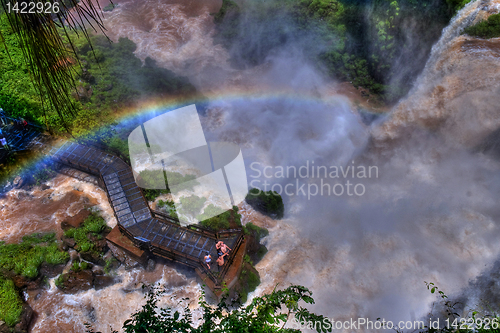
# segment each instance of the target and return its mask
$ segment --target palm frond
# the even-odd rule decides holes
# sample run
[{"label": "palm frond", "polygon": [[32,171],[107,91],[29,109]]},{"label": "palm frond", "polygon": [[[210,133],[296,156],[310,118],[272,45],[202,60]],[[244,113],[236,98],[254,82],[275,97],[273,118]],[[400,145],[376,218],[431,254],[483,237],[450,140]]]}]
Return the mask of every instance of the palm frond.
[{"label": "palm frond", "polygon": [[[73,30],[79,38],[81,33],[91,46],[89,35],[85,27],[89,26],[95,31],[105,32],[103,21],[102,11],[99,4],[95,5],[91,0],[65,0],[61,1],[51,0],[29,0],[32,2],[44,4],[44,8],[49,8],[48,3],[55,4],[61,9],[56,12],[48,13],[35,11],[34,13],[23,13],[11,9],[17,4],[17,8],[21,8],[22,3],[28,1],[14,0],[0,0],[1,5],[11,27],[16,35],[25,60],[28,66],[35,87],[39,93],[43,103],[45,95],[57,113],[64,127],[70,133],[68,122],[71,116],[75,114],[76,110],[71,98],[70,91],[76,88],[73,74],[74,68],[70,65],[71,59],[75,59],[80,64],[75,47],[68,32]],[[65,36],[68,42],[64,41],[62,36]]]}]

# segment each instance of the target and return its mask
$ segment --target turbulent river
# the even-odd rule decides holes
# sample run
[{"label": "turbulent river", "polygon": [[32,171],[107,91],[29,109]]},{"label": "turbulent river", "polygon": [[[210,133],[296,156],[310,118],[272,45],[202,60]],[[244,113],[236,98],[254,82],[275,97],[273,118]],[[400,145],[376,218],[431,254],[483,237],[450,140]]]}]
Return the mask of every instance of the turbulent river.
[{"label": "turbulent river", "polygon": [[[311,289],[317,302],[313,310],[338,320],[365,317],[397,321],[424,318],[436,297],[427,291],[424,281],[432,281],[449,294],[469,293],[473,303],[474,292],[463,289],[500,257],[500,207],[497,202],[500,189],[499,160],[473,149],[500,126],[498,107],[500,100],[500,40],[481,41],[460,35],[461,28],[500,9],[500,1],[475,1],[457,14],[434,47],[427,65],[409,95],[396,106],[387,118],[368,126],[363,123],[353,104],[342,93],[339,84],[326,78],[293,47],[272,54],[264,64],[248,70],[235,70],[228,65],[228,52],[214,41],[213,14],[222,1],[192,0],[188,1],[132,0],[114,0],[119,6],[104,16],[110,38],[128,37],[137,44],[136,55],[142,59],[150,56],[160,65],[188,78],[210,100],[206,117],[202,121],[209,137],[238,143],[242,148],[250,182],[309,187],[339,184],[335,177],[299,179],[293,175],[272,175],[267,179],[260,171],[266,166],[300,167],[305,165],[377,168],[377,174],[367,178],[351,177],[350,182],[363,184],[364,195],[309,195],[298,192],[284,198],[286,207],[285,219],[276,221],[260,215],[244,203],[240,205],[244,223],[251,221],[270,230],[270,235],[263,240],[269,251],[257,266],[262,282],[253,295],[269,292],[277,285],[301,284]],[[51,280],[51,289],[26,293],[29,303],[38,314],[32,332],[82,332],[86,321],[102,332],[120,328],[124,320],[144,303],[142,283],[160,282],[169,289],[161,303],[174,306],[177,301],[170,296],[189,297],[191,307],[195,308],[201,289],[192,272],[160,263],[152,273],[140,269],[118,270],[119,283],[107,288],[68,295],[59,292]],[[50,189],[32,191],[12,190],[0,203],[3,227],[0,235],[3,240],[18,241],[23,234],[54,229],[65,217],[74,215],[87,203],[99,207],[111,227],[116,223],[103,191],[97,187],[61,175],[49,182]]]}]

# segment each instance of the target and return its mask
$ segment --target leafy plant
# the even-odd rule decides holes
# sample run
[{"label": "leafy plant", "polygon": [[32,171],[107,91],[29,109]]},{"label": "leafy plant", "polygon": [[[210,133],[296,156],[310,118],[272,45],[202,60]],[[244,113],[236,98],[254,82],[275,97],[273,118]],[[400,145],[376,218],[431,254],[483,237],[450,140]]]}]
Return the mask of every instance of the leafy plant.
[{"label": "leafy plant", "polygon": [[[123,323],[123,330],[127,333],[137,333],[141,332],[158,333],[162,332],[193,333],[234,333],[251,332],[282,333],[301,332],[295,329],[285,328],[286,323],[293,318],[298,321],[324,321],[326,317],[315,314],[306,309],[303,304],[314,304],[311,291],[302,286],[291,286],[283,290],[275,290],[271,293],[260,297],[255,297],[249,305],[243,308],[230,309],[224,298],[215,308],[204,300],[204,291],[199,300],[199,306],[202,312],[202,318],[199,324],[194,325],[192,313],[187,305],[180,311],[174,311],[168,308],[159,308],[158,303],[164,291],[154,285],[146,295],[146,304]],[[95,332],[90,324],[86,324],[88,332]],[[188,300],[182,299],[180,304]],[[321,332],[320,328],[316,331]]]},{"label": "leafy plant", "polygon": [[22,242],[18,244],[6,244],[0,241],[0,267],[13,272],[16,274],[25,276],[26,278],[33,279],[37,277],[39,273],[39,268],[42,263],[46,262],[53,265],[66,263],[69,259],[69,255],[65,252],[60,250],[56,241],[54,232],[46,235],[39,234],[35,234],[28,236],[24,236]]},{"label": "leafy plant", "polygon": [[249,204],[255,209],[265,214],[279,219],[283,217],[284,211],[284,206],[283,201],[281,197],[277,192],[271,191],[264,192],[256,188],[250,190],[245,199],[248,204]]},{"label": "leafy plant", "polygon": [[488,39],[493,38],[500,37],[500,13],[498,14],[493,14],[489,16],[487,20],[479,22],[472,26],[468,27],[464,29],[463,33],[467,34],[471,36],[483,38]]},{"label": "leafy plant", "polygon": [[85,220],[78,228],[71,228],[65,231],[64,236],[69,238],[73,238],[76,244],[75,249],[79,252],[93,252],[97,253],[97,247],[92,239],[92,238],[97,239],[105,232],[109,231],[109,228],[106,224],[105,220],[100,216],[96,213],[91,213]]},{"label": "leafy plant", "polygon": [[18,292],[12,280],[3,278],[4,277],[0,276],[0,320],[4,321],[8,326],[12,327],[17,323],[22,312],[22,301]]}]

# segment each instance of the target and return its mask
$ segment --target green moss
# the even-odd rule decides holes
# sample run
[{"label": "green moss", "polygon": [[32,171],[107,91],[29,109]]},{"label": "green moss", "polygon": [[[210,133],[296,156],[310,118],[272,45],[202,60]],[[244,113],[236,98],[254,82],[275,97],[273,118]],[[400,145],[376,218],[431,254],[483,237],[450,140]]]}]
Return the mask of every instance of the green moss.
[{"label": "green moss", "polygon": [[182,197],[180,198],[181,206],[180,213],[183,214],[194,216],[198,215],[199,213],[206,201],[206,198],[199,197],[195,195],[192,195],[188,197]]},{"label": "green moss", "polygon": [[500,14],[496,14],[490,15],[486,21],[483,21],[471,26],[464,29],[463,33],[467,34],[471,36],[483,38],[488,39],[493,38],[500,37]]},{"label": "green moss", "polygon": [[249,293],[254,291],[260,283],[260,277],[251,264],[247,263],[244,265],[250,265],[251,269],[247,266],[242,271],[239,278],[240,280],[240,287],[238,291],[240,299],[241,304],[246,303]]},{"label": "green moss", "polygon": [[38,275],[40,265],[44,262],[51,264],[61,264],[69,261],[69,255],[65,252],[59,250],[54,233],[44,235],[38,234],[23,237],[23,241],[19,244],[10,244],[0,243],[0,267],[33,280]]},{"label": "green moss", "polygon": [[116,7],[118,6],[116,5],[115,5],[111,3],[109,4],[103,8],[104,13],[105,12],[109,12],[111,11]]},{"label": "green moss", "polygon": [[[187,175],[183,176],[182,174],[175,172],[168,172],[164,173],[160,171],[156,170],[144,170],[139,173],[141,181],[141,187],[147,188],[143,190],[145,196],[148,201],[154,201],[157,197],[161,195],[170,193],[169,185],[174,186],[180,190],[184,190],[191,189],[198,184],[195,180],[196,177],[193,175]],[[155,187],[159,188],[166,187],[166,189],[154,189]],[[168,184],[165,180],[165,175],[166,173]]]},{"label": "green moss", "polygon": [[97,252],[98,248],[97,247],[92,239],[102,239],[102,233],[107,232],[111,229],[107,226],[105,221],[102,217],[95,213],[91,213],[85,220],[78,228],[71,228],[64,232],[65,237],[72,238],[76,241],[75,249],[79,252]]},{"label": "green moss", "polygon": [[17,323],[22,312],[22,301],[18,292],[12,280],[4,278],[0,276],[0,320],[4,321],[8,326],[12,327]]},{"label": "green moss", "polygon": [[279,219],[283,217],[284,211],[284,206],[283,201],[281,197],[277,192],[269,191],[265,192],[255,188],[250,190],[245,199],[248,204],[249,204],[255,209],[263,213],[268,215]]},{"label": "green moss", "polygon": [[269,231],[265,228],[262,228],[257,226],[250,222],[245,225],[245,230],[254,235],[257,242],[258,243],[260,243],[261,238],[265,237],[269,235]]},{"label": "green moss", "polygon": [[72,264],[72,265],[70,269],[75,272],[79,272],[80,271],[89,269],[92,267],[91,264],[88,263],[84,261],[75,260]]}]

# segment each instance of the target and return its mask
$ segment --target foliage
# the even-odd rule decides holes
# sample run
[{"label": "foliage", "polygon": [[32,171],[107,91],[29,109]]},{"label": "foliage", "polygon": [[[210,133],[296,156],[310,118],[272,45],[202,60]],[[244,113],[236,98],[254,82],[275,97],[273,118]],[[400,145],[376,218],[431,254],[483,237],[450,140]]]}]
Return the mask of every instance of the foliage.
[{"label": "foliage", "polygon": [[[52,7],[53,14],[48,15],[43,11],[36,10],[32,13],[26,14],[13,11],[7,11],[7,4],[15,8],[19,5],[20,0],[0,1],[3,11],[2,20],[6,21],[17,42],[17,47],[22,53],[23,63],[27,64],[26,69],[35,88],[43,103],[50,101],[62,125],[68,130],[66,116],[74,114],[76,110],[69,92],[70,89],[75,87],[71,64],[74,60],[75,52],[74,43],[69,39],[69,32],[81,31],[86,24],[98,27],[103,33],[104,29],[100,10],[90,1],[85,1],[79,5],[79,0],[69,0],[57,2],[52,2]],[[4,29],[0,29],[0,39],[4,40]],[[83,29],[83,35],[89,41],[89,36]],[[48,115],[42,107],[46,122]],[[4,44],[8,53],[9,47],[4,42]]]},{"label": "foliage", "polygon": [[[462,302],[454,302],[449,299],[448,296],[433,283],[424,281],[428,290],[433,294],[437,292],[439,301],[438,303],[444,307],[446,318],[440,318],[446,324],[437,329],[427,327],[422,333],[500,333],[500,316],[495,313],[486,313],[480,314],[480,312],[476,310],[470,309],[465,317],[461,317],[455,308],[455,307]],[[432,311],[430,314],[432,319]]]},{"label": "foliage", "polygon": [[472,26],[468,27],[464,29],[463,33],[467,34],[471,36],[483,38],[488,39],[493,38],[500,37],[500,13],[498,14],[494,14],[490,15],[486,21],[482,21]]},{"label": "foliage", "polygon": [[[313,314],[301,304],[314,304],[311,291],[301,286],[291,286],[283,290],[275,290],[271,293],[260,297],[255,297],[249,305],[243,308],[230,309],[224,299],[215,307],[208,304],[204,299],[204,293],[199,300],[199,306],[203,312],[202,322],[198,325],[194,325],[191,311],[187,305],[180,311],[176,311],[166,308],[159,308],[158,303],[164,292],[157,287],[152,287],[150,292],[146,294],[146,304],[129,319],[124,322],[123,329],[126,333],[134,333],[145,332],[152,333],[169,332],[188,333],[248,333],[252,332],[281,333],[301,332],[293,329],[283,327],[292,317],[299,321],[325,321],[325,316]],[[88,323],[86,332],[94,332]]]},{"label": "foliage", "polygon": [[69,260],[69,255],[65,252],[59,249],[54,233],[44,235],[40,234],[35,234],[28,236],[24,236],[21,243],[17,244],[6,244],[3,242],[0,243],[0,267],[13,272],[18,275],[22,275],[27,278],[32,279],[36,278],[39,273],[39,267],[45,262],[53,265],[65,263]]},{"label": "foliage", "polygon": [[87,262],[83,261],[76,260],[74,261],[73,262],[71,268],[70,267],[71,271],[77,272],[89,269],[93,266]]},{"label": "foliage", "polygon": [[197,218],[202,226],[211,229],[215,231],[225,230],[230,228],[230,223],[231,221],[239,227],[241,226],[241,216],[238,212],[238,206],[233,206],[232,210],[225,211],[219,207],[217,207],[211,204],[204,209],[203,213],[197,216]]},{"label": "foliage", "polygon": [[274,191],[269,191],[265,192],[256,188],[250,190],[245,199],[247,203],[257,210],[272,217],[278,218],[279,219],[283,217],[284,211],[284,206],[283,201],[281,197],[278,193]]},{"label": "foliage", "polygon": [[160,199],[157,204],[158,209],[159,208],[161,208],[165,207],[166,209],[166,210],[171,217],[178,219],[178,216],[176,211],[174,202],[171,200],[164,201]]},{"label": "foliage", "polygon": [[[238,291],[239,297],[239,302],[242,304],[246,303],[249,293],[254,291],[260,283],[260,278],[253,267],[251,263],[247,263],[253,268],[250,270],[242,270],[239,278],[242,285]],[[247,258],[250,260],[250,257]]]},{"label": "foliage", "polygon": [[[196,181],[192,181],[196,178],[194,175],[183,175],[177,172],[166,172],[168,183],[166,182],[164,174],[161,170],[151,170],[147,169],[140,172],[139,175],[141,179],[140,186],[146,188],[143,190],[145,196],[148,201],[154,201],[157,197],[161,195],[170,193],[169,185],[174,186],[179,186],[176,188],[183,189],[191,189],[198,184]],[[154,189],[157,188],[166,187],[166,189]]]},{"label": "foliage", "polygon": [[180,198],[181,206],[180,213],[195,216],[199,214],[199,213],[206,201],[206,198],[199,197],[195,195],[192,195],[188,197],[182,197]]},{"label": "foliage", "polygon": [[[217,25],[217,40],[229,50],[233,65],[237,67],[245,67],[263,63],[269,54],[277,49],[283,49],[288,53],[288,46],[293,47],[298,44],[306,57],[316,63],[319,69],[338,79],[349,81],[356,87],[363,87],[391,102],[402,96],[410,89],[412,81],[422,69],[433,44],[439,37],[452,16],[445,1],[423,0],[376,0],[368,2],[364,1],[324,0],[274,0],[242,3],[238,6],[228,1],[214,18]],[[410,66],[407,59],[411,59]]]},{"label": "foliage", "polygon": [[200,224],[204,227],[217,231],[221,230],[228,229],[230,225],[229,220],[231,216],[231,211],[226,211],[212,204],[210,204],[204,209],[203,213],[195,217],[200,221]]},{"label": "foliage", "polygon": [[472,1],[473,0],[446,0],[446,4],[448,5],[449,10],[453,15],[458,11],[467,5],[468,3]]},{"label": "foliage", "polygon": [[78,228],[71,228],[65,231],[64,236],[69,238],[73,238],[76,243],[75,249],[79,252],[93,252],[97,254],[98,248],[92,239],[97,239],[102,238],[102,233],[108,232],[110,228],[106,224],[105,220],[100,216],[96,213],[91,213],[85,220]]},{"label": "foliage", "polygon": [[245,230],[249,233],[253,234],[255,236],[257,243],[260,243],[261,238],[265,237],[269,235],[269,231],[265,228],[262,228],[253,224],[254,223],[250,222],[245,225]]},{"label": "foliage", "polygon": [[102,11],[107,12],[111,11],[116,7],[118,6],[112,3],[111,3],[109,4],[102,9],[104,10]]},{"label": "foliage", "polygon": [[4,277],[0,276],[0,320],[4,321],[8,326],[12,327],[17,323],[22,312],[22,301],[20,296],[12,280],[3,278]]}]

